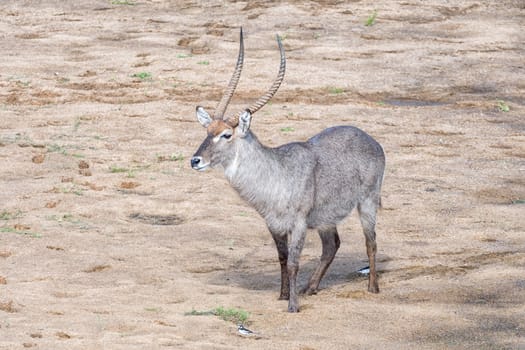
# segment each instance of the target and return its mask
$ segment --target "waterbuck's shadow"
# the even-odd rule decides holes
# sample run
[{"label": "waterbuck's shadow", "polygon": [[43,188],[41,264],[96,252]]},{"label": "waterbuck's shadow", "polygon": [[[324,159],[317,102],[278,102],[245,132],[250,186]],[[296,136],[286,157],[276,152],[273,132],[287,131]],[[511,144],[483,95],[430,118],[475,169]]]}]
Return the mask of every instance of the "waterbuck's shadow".
[{"label": "waterbuck's shadow", "polygon": [[[215,273],[209,280],[210,284],[229,286],[235,286],[252,290],[275,290],[278,294],[280,286],[280,266],[276,257],[274,267],[267,265],[263,266],[255,262],[251,268],[246,267],[249,262],[244,261],[243,266],[239,268],[234,267]],[[366,260],[360,260],[355,257],[344,257],[337,257],[330,266],[320,285],[320,290],[339,285],[354,283],[367,280],[368,276],[356,272],[369,264]],[[298,280],[299,288],[306,286],[311,275],[317,266],[318,259],[313,258],[303,262],[300,266]]]}]

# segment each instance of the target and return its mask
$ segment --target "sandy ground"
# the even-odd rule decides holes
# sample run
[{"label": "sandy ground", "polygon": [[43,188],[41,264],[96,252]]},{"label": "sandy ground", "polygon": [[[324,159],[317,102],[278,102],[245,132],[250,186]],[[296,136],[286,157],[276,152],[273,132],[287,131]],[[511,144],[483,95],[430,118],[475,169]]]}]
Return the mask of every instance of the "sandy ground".
[{"label": "sandy ground", "polygon": [[[13,1],[0,2],[1,61],[0,80],[0,349],[233,349],[525,349],[525,4],[521,1],[262,1]],[[306,139],[326,127],[343,123],[358,126],[377,138],[387,153],[387,168],[383,191],[383,210],[378,214],[378,254],[381,294],[366,293],[366,279],[355,272],[366,264],[364,240],[355,212],[340,227],[342,246],[317,295],[300,298],[302,312],[288,315],[286,301],[278,301],[279,269],[275,247],[262,219],[229,188],[220,170],[201,173],[190,170],[189,159],[206,134],[193,115],[197,103],[213,110],[232,72],[238,49],[238,27],[244,25],[246,56],[244,73],[231,106],[232,113],[249,104],[267,89],[278,69],[278,53],[274,34],[281,33],[288,57],[286,80],[272,102],[254,116],[252,127],[264,144],[273,145]],[[235,324],[213,316],[188,316],[189,311],[208,311],[220,306],[248,311],[248,325],[258,336],[239,337]],[[320,242],[315,232],[310,233],[302,256],[300,282],[304,284],[320,256]],[[377,16],[372,26],[363,25],[376,9]]]}]

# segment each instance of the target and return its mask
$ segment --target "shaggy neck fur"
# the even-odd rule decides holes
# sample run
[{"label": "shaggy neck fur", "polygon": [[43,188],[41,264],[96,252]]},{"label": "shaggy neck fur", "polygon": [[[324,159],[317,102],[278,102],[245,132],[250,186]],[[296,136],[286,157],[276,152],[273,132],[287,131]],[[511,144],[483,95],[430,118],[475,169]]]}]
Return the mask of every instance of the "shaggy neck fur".
[{"label": "shaggy neck fur", "polygon": [[244,138],[236,140],[234,154],[224,166],[226,177],[232,186],[239,194],[242,198],[252,204],[262,215],[266,212],[270,205],[275,205],[274,201],[276,192],[281,188],[286,187],[284,183],[286,173],[279,161],[274,149],[269,148],[261,144],[255,135],[250,130]]}]

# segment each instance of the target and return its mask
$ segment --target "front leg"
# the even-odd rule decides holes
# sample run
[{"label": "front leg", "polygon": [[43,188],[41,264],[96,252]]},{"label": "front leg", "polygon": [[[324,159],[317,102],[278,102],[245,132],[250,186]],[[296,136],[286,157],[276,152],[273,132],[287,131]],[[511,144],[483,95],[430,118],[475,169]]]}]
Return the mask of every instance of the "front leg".
[{"label": "front leg", "polygon": [[298,312],[299,308],[297,286],[297,277],[299,266],[299,260],[301,252],[303,248],[306,234],[306,223],[298,223],[290,233],[290,244],[288,250],[288,256],[287,269],[289,281],[290,293],[288,308],[288,312]]},{"label": "front leg", "polygon": [[289,279],[287,266],[288,256],[288,238],[286,234],[282,234],[271,232],[271,233],[276,245],[281,269],[281,288],[280,293],[279,300],[289,300],[290,290]]}]

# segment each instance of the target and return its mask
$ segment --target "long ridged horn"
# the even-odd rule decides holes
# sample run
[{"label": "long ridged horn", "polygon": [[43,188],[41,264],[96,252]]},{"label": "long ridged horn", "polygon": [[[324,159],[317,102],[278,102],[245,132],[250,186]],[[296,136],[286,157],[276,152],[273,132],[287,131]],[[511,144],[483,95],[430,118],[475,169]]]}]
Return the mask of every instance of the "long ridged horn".
[{"label": "long ridged horn", "polygon": [[243,66],[244,53],[243,34],[242,26],[240,29],[240,41],[239,52],[235,70],[233,74],[226,90],[223,96],[215,110],[214,115],[214,119],[222,120],[225,112],[232,97],[239,81],[241,73]]},{"label": "long ridged horn", "polygon": [[[261,108],[272,98],[279,88],[284,78],[286,65],[286,61],[284,49],[279,35],[276,35],[281,57],[280,64],[279,72],[277,77],[268,91],[247,109],[252,115]],[[226,122],[229,126],[236,127],[238,124],[239,118],[244,110],[236,115],[227,119]]]}]

